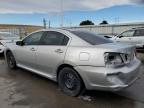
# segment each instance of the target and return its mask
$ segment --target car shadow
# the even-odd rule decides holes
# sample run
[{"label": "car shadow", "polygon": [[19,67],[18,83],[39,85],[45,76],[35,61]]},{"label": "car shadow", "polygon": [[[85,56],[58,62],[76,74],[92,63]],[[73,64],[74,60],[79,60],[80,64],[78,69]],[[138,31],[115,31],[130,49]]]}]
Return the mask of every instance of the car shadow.
[{"label": "car shadow", "polygon": [[91,97],[95,100],[99,99],[100,100],[106,99],[104,100],[108,101],[111,100],[111,101],[116,99],[120,100],[118,99],[123,99],[123,97],[119,95],[115,94],[117,93],[107,91],[103,91],[93,90],[86,90],[84,94],[83,93],[84,97],[86,95]]},{"label": "car shadow", "polygon": [[4,53],[0,54],[0,59],[4,59],[4,54],[2,54]]}]

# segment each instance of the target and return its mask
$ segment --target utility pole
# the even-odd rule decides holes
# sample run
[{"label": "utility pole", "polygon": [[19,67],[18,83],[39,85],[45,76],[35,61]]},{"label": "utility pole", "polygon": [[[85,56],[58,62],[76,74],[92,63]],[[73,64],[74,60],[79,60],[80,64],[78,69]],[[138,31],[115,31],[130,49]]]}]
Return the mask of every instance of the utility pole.
[{"label": "utility pole", "polygon": [[43,25],[44,29],[46,29],[47,23],[46,19],[44,17],[43,20]]},{"label": "utility pole", "polygon": [[51,23],[49,19],[49,30],[51,27]]}]

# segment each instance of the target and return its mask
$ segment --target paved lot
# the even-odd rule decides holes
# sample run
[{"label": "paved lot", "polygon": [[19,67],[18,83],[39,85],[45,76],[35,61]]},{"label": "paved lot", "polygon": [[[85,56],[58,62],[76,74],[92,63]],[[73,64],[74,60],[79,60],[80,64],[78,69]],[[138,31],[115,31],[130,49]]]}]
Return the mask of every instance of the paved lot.
[{"label": "paved lot", "polygon": [[[88,91],[82,96],[75,98],[67,96],[62,93],[61,92],[58,87],[57,84],[47,79],[31,73],[25,70],[20,69],[14,70],[13,71],[8,69],[6,65],[3,57],[0,57],[0,108],[144,108],[144,73],[141,74],[139,79],[135,84],[123,91],[115,93],[106,92],[94,91]],[[143,65],[140,70],[143,71]]]}]

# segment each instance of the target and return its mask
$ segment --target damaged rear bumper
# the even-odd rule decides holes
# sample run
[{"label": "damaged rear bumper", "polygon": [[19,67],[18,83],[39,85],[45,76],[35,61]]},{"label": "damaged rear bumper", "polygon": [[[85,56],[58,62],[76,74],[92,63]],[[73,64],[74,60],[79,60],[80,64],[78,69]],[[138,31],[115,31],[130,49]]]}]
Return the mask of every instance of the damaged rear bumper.
[{"label": "damaged rear bumper", "polygon": [[84,82],[87,89],[90,90],[102,90],[113,91],[117,91],[127,87],[134,83],[137,79],[139,75],[140,71],[140,67],[141,63],[136,57],[131,63],[126,65],[122,67],[116,68],[97,67],[89,66],[79,66],[75,67],[75,68],[82,78]]}]

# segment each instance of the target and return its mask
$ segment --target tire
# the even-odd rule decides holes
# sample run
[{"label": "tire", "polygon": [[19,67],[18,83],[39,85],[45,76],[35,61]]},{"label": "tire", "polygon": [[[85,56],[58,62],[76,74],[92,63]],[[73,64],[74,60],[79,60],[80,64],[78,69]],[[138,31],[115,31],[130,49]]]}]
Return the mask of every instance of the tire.
[{"label": "tire", "polygon": [[66,67],[61,70],[60,71],[58,77],[58,82],[59,86],[63,92],[69,96],[73,96],[74,97],[79,95],[84,89],[84,85],[82,80],[75,70],[69,67]]},{"label": "tire", "polygon": [[13,52],[7,52],[7,55],[6,53],[8,67],[11,69],[15,69],[16,67],[16,62],[14,57],[12,53]]}]

